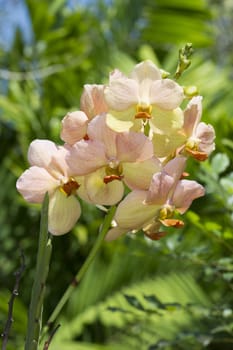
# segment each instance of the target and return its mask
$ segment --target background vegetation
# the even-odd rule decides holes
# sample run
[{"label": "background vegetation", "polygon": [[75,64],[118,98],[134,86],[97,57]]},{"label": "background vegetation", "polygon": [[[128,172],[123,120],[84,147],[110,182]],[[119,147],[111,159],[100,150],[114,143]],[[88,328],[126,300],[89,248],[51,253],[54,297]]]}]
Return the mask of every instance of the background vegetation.
[{"label": "background vegetation", "polygon": [[[85,1],[76,5],[64,0],[42,1],[26,0],[31,29],[26,41],[24,30],[16,30],[13,43],[0,47],[0,136],[1,144],[0,201],[0,329],[3,330],[7,318],[8,302],[15,283],[15,271],[19,268],[21,249],[24,253],[26,267],[20,283],[19,295],[14,303],[14,320],[8,345],[9,350],[22,349],[25,335],[28,307],[36,257],[40,208],[26,203],[15,190],[15,183],[17,178],[27,166],[27,151],[29,143],[36,138],[47,138],[59,143],[60,122],[67,111],[78,109],[80,97],[84,83],[101,83],[107,80],[109,72],[116,67],[127,73],[135,63],[149,58],[166,70],[174,73],[177,61],[178,51],[186,42],[192,42],[195,50],[191,66],[180,80],[181,84],[196,85],[204,98],[204,111],[203,120],[212,124],[216,130],[216,150],[207,162],[200,164],[190,160],[189,169],[191,176],[205,186],[207,195],[196,201],[185,217],[185,228],[177,231],[170,230],[166,237],[156,242],[148,241],[140,234],[133,238],[126,236],[111,243],[104,243],[100,254],[80,285],[72,296],[58,321],[61,325],[50,346],[51,350],[117,350],[192,349],[225,350],[233,349],[233,173],[232,169],[233,155],[233,110],[232,67],[233,59],[232,42],[233,6],[231,1],[203,0],[188,1],[184,0],[108,0]],[[86,257],[95,240],[102,218],[99,210],[83,205],[83,217],[71,233],[53,239],[53,254],[49,276],[44,314],[45,321]],[[0,20],[4,21],[4,2],[0,2]],[[8,0],[13,15],[16,1]]]}]

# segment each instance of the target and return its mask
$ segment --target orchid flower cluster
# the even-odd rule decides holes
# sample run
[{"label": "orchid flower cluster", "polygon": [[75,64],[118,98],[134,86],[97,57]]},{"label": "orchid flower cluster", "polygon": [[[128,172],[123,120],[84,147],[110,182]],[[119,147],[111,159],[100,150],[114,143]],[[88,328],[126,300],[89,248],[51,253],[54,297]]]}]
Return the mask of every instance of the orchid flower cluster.
[{"label": "orchid flower cluster", "polygon": [[80,110],[68,113],[62,120],[61,131],[61,138],[64,144],[60,146],[49,140],[34,140],[30,145],[28,152],[30,167],[17,179],[17,189],[28,202],[41,204],[47,192],[49,196],[49,231],[54,235],[65,234],[73,228],[81,214],[80,199],[88,203],[102,207],[117,205],[112,225],[105,239],[112,240],[125,233],[142,230],[150,239],[158,239],[165,234],[160,227],[181,227],[185,223],[176,215],[185,213],[190,206],[193,200],[204,195],[204,188],[195,181],[185,179],[185,169],[187,158],[192,157],[200,161],[205,160],[214,149],[215,132],[212,126],[200,121],[202,113],[202,96],[187,97],[185,89],[175,81],[165,76],[163,71],[150,61],[146,60],[136,65],[128,77],[118,70],[114,70],[110,75],[108,85],[85,85],[80,102]]}]

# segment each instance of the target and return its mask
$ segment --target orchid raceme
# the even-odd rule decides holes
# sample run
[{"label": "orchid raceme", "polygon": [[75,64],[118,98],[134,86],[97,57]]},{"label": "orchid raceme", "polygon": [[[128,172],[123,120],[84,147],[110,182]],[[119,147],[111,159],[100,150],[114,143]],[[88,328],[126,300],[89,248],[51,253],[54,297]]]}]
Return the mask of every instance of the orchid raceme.
[{"label": "orchid raceme", "polygon": [[79,179],[71,176],[70,172],[65,160],[65,157],[68,150],[61,146],[56,146],[52,141],[44,140],[34,140],[29,147],[28,158],[31,167],[23,173],[17,181],[16,185],[18,190],[28,202],[41,204],[47,191],[49,195],[49,230],[52,234],[57,235],[63,234],[71,230],[80,216],[81,214],[81,210],[80,205],[75,196],[80,185]]},{"label": "orchid raceme", "polygon": [[17,189],[28,202],[41,203],[47,191],[49,195],[49,229],[52,234],[57,235],[65,233],[72,229],[81,214],[81,208],[77,197],[91,205],[107,206],[118,205],[114,219],[114,226],[109,231],[106,239],[110,240],[130,231],[143,230],[147,236],[157,239],[164,235],[161,226],[181,227],[184,223],[176,216],[186,212],[194,199],[204,195],[204,188],[195,181],[185,180],[181,177],[185,170],[186,160],[190,156],[198,160],[205,160],[214,149],[215,132],[212,126],[201,122],[202,110],[202,96],[195,96],[187,103],[186,89],[165,75],[152,61],[147,60],[136,65],[128,77],[118,70],[111,72],[108,85],[96,84],[86,84],[81,96],[79,110],[69,113],[62,119],[60,136],[64,144],[59,146],[48,140],[36,140],[31,143],[28,154],[30,168],[21,175],[17,182]]}]

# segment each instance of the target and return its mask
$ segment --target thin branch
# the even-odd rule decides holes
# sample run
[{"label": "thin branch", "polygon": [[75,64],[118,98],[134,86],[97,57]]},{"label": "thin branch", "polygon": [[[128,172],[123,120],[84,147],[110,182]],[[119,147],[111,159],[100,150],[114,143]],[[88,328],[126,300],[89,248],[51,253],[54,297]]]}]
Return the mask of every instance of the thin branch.
[{"label": "thin branch", "polygon": [[55,334],[60,326],[60,324],[58,324],[53,330],[50,335],[47,341],[45,342],[43,350],[48,350],[49,346],[50,345],[53,338]]},{"label": "thin branch", "polygon": [[8,340],[11,327],[11,326],[13,322],[13,311],[14,301],[17,296],[18,296],[19,292],[19,286],[21,278],[26,266],[25,263],[25,257],[22,251],[21,252],[21,264],[19,269],[14,273],[15,277],[15,283],[13,291],[12,291],[10,299],[8,303],[9,306],[8,311],[8,315],[6,324],[3,332],[1,336],[3,337],[2,350],[5,350],[7,345]]}]

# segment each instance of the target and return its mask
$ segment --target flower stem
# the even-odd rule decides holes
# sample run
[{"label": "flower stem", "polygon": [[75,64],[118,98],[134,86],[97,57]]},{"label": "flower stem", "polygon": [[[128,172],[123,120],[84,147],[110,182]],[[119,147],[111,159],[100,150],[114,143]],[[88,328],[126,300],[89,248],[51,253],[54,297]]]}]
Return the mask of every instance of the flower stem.
[{"label": "flower stem", "polygon": [[45,291],[45,285],[49,269],[49,264],[52,250],[51,239],[48,235],[48,205],[49,203],[48,194],[46,194],[43,203],[41,213],[40,231],[39,238],[39,243],[37,257],[36,269],[34,281],[32,289],[30,306],[29,309],[28,323],[25,346],[25,350],[37,350],[38,348],[41,329],[42,323],[42,315],[43,303]]},{"label": "flower stem", "polygon": [[109,210],[105,218],[98,237],[93,247],[84,263],[81,268],[76,275],[74,279],[65,292],[48,320],[47,325],[45,332],[47,331],[49,327],[53,324],[58,316],[71,295],[76,286],[79,284],[85,273],[86,272],[93,261],[98,252],[105,237],[109,229],[112,220],[116,210],[116,206],[112,206]]}]

